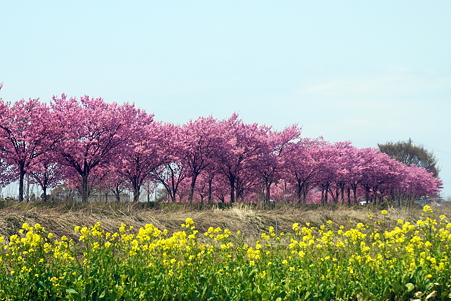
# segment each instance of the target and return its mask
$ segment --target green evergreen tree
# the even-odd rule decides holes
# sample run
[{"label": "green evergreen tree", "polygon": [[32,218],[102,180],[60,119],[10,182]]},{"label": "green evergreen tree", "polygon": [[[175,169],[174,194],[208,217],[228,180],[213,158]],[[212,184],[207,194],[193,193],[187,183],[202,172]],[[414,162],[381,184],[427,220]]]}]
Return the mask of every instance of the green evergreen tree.
[{"label": "green evergreen tree", "polygon": [[377,144],[380,151],[387,154],[392,158],[409,166],[411,165],[415,165],[428,171],[434,174],[434,177],[438,177],[439,171],[440,171],[437,165],[437,160],[434,154],[426,149],[422,146],[418,146],[413,144],[410,138],[408,142],[404,142],[400,141],[396,143],[390,142],[383,144]]}]

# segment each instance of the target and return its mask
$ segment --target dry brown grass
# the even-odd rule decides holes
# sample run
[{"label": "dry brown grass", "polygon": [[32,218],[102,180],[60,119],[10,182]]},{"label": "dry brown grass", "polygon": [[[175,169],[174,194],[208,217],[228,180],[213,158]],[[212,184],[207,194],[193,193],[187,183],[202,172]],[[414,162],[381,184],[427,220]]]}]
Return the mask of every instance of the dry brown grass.
[{"label": "dry brown grass", "polygon": [[[57,236],[65,235],[72,238],[77,238],[72,229],[76,226],[90,226],[99,221],[106,231],[116,231],[122,222],[138,228],[150,223],[162,229],[167,229],[171,232],[181,230],[180,225],[189,217],[195,221],[197,229],[201,232],[206,231],[210,226],[227,228],[233,231],[241,230],[248,239],[254,239],[271,226],[276,227],[279,232],[286,232],[291,231],[292,224],[296,222],[301,224],[310,223],[314,226],[318,226],[330,220],[339,225],[350,225],[349,221],[364,223],[368,221],[368,212],[372,212],[377,217],[382,218],[380,211],[383,207],[361,206],[355,206],[351,207],[342,205],[320,206],[268,205],[264,206],[260,205],[236,204],[232,206],[204,205],[170,204],[158,204],[151,206],[143,204],[90,203],[86,204],[76,203],[32,203],[16,204],[0,203],[0,236],[8,236],[17,233],[24,222],[34,225],[38,223]],[[421,217],[421,206],[412,206],[414,207],[387,208],[386,226],[394,225],[398,219],[414,222]],[[451,217],[451,206],[442,206],[433,208],[437,216],[441,214]]]}]

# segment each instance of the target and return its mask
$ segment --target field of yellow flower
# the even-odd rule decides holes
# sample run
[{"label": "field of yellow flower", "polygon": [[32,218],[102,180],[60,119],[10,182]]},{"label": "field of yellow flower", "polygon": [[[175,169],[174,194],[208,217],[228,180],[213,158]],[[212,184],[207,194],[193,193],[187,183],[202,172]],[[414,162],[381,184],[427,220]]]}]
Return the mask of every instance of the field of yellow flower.
[{"label": "field of yellow flower", "polygon": [[386,210],[376,214],[369,214],[365,223],[350,222],[341,226],[329,220],[320,226],[294,223],[290,232],[282,233],[271,227],[252,243],[244,239],[245,233],[211,227],[203,233],[199,232],[191,218],[187,218],[178,232],[171,233],[149,224],[139,229],[123,224],[114,232],[105,231],[99,223],[89,227],[75,227],[78,239],[70,239],[65,236],[57,237],[38,224],[32,225],[24,223],[19,233],[6,237],[0,237],[0,300],[336,300],[451,300],[451,221],[444,215],[436,216],[429,206],[425,206],[421,216],[416,223],[399,220],[392,227],[386,227]]}]

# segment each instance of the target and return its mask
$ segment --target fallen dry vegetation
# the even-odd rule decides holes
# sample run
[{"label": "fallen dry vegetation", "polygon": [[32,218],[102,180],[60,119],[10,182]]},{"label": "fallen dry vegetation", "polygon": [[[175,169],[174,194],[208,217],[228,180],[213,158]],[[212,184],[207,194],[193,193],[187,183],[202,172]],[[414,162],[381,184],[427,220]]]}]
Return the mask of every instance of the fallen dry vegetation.
[{"label": "fallen dry vegetation", "polygon": [[[390,226],[390,220],[394,223],[399,219],[415,222],[421,214],[421,206],[416,206],[399,208],[375,206],[348,206],[340,205],[312,206],[304,205],[299,206],[279,204],[273,205],[253,205],[238,203],[232,205],[228,204],[224,206],[213,204],[172,204],[114,203],[29,203],[15,204],[2,202],[0,206],[0,236],[7,237],[18,232],[24,222],[33,225],[38,223],[49,231],[60,237],[64,235],[71,238],[77,237],[73,230],[75,226],[91,226],[98,222],[105,231],[112,232],[117,230],[122,223],[138,228],[150,223],[161,229],[166,229],[170,232],[179,231],[181,225],[188,217],[193,219],[196,223],[196,228],[201,232],[206,231],[210,227],[218,227],[227,228],[233,231],[241,231],[249,238],[258,236],[271,226],[280,232],[290,231],[293,223],[319,225],[329,220],[339,225],[345,225],[352,221],[357,223],[367,221],[369,211],[374,215],[380,215],[380,211],[385,208],[388,212],[386,226]],[[451,216],[451,206],[434,207],[434,212],[439,215]]]}]

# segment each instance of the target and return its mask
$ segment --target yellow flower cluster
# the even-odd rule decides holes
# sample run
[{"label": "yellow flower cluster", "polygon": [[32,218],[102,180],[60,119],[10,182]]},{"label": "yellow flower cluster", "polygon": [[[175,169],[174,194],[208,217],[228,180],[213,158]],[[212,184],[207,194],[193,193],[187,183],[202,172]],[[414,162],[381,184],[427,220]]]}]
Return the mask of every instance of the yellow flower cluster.
[{"label": "yellow flower cluster", "polygon": [[[87,227],[75,227],[74,231],[78,239],[58,238],[38,224],[31,226],[25,223],[19,233],[8,238],[0,237],[0,267],[5,273],[0,278],[0,299],[7,297],[8,292],[20,287],[13,283],[41,283],[41,289],[58,298],[67,298],[71,294],[88,294],[86,288],[108,286],[108,290],[103,289],[106,298],[114,298],[135,292],[134,288],[141,289],[140,294],[148,289],[156,296],[161,291],[161,299],[168,299],[169,293],[182,294],[182,289],[204,285],[209,288],[214,284],[215,294],[231,294],[232,291],[222,291],[235,286],[255,288],[255,292],[271,291],[267,299],[277,299],[278,293],[298,299],[308,299],[309,291],[324,291],[324,299],[350,298],[349,291],[358,291],[362,298],[374,300],[378,291],[385,292],[386,299],[396,296],[406,299],[413,297],[417,291],[439,291],[444,296],[451,293],[451,224],[446,216],[442,215],[435,220],[432,210],[427,206],[423,209],[424,217],[414,223],[398,219],[392,227],[385,226],[388,220],[388,212],[384,210],[380,221],[372,213],[366,222],[337,225],[330,221],[318,226],[292,224],[292,233],[279,233],[272,227],[255,239],[218,227],[211,227],[200,236],[192,218],[187,218],[181,226],[184,230],[171,233],[149,224],[138,229],[122,224],[114,234],[103,230],[100,223]],[[243,298],[266,299],[261,295],[253,295],[250,288],[241,292]]]}]

